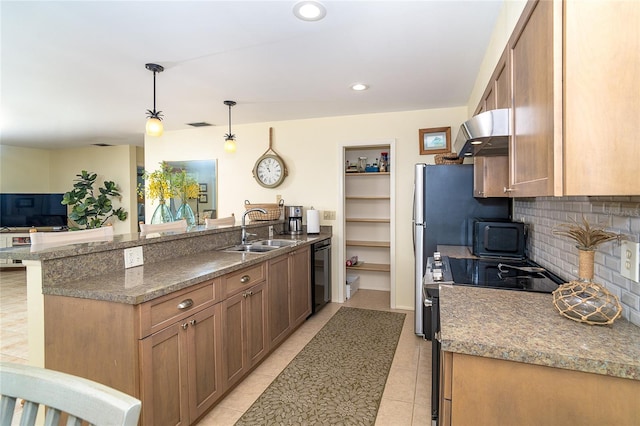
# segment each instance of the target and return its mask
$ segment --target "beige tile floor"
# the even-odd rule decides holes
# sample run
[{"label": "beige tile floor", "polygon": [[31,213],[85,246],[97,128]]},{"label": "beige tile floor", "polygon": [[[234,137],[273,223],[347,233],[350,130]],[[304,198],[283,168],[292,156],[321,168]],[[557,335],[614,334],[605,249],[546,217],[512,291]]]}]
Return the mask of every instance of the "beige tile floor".
[{"label": "beige tile floor", "polygon": [[[413,335],[413,312],[399,311],[407,314],[396,352],[386,384],[376,421],[377,426],[397,426],[430,425],[431,369],[431,343]],[[389,310],[389,293],[380,291],[359,290],[345,304],[331,303],[308,320],[241,383],[222,400],[198,424],[205,426],[215,426],[233,425],[275,378],[335,313],[342,306],[358,307],[372,309]],[[26,310],[26,276],[23,269],[3,269],[0,273],[0,360],[21,363],[27,363]]]}]

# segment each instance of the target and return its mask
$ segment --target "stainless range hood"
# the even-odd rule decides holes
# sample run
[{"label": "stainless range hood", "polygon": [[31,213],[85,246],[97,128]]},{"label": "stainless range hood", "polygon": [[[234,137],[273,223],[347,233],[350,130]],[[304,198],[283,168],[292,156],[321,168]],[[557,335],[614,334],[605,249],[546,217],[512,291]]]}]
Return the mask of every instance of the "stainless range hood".
[{"label": "stainless range hood", "polygon": [[498,109],[484,112],[473,117],[462,124],[454,143],[454,148],[460,157],[465,156],[491,156],[508,155],[509,136],[510,132],[509,109]]}]

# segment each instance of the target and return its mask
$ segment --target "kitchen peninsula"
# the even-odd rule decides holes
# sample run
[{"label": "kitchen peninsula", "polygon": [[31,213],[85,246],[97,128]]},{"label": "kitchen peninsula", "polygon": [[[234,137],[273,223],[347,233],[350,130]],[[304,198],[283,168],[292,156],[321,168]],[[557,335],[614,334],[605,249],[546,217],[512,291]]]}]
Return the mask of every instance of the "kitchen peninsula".
[{"label": "kitchen peninsula", "polygon": [[543,424],[548,425],[580,424],[585,425],[640,425],[640,328],[621,318],[610,326],[592,326],[570,320],[560,315],[553,305],[551,294],[545,294],[442,285],[440,292],[442,360],[441,366],[442,376],[440,395],[441,425]]},{"label": "kitchen peninsula", "polygon": [[[310,283],[310,247],[312,243],[331,238],[331,228],[323,228],[319,235],[276,236],[293,244],[260,253],[229,252],[224,249],[240,242],[241,227],[226,226],[213,229],[197,228],[185,233],[168,233],[154,236],[118,235],[110,242],[83,243],[33,252],[27,247],[0,250],[0,257],[21,259],[27,267],[29,321],[35,318],[36,330],[29,334],[29,352],[40,349],[43,366],[96,380],[135,396],[143,402],[142,424],[160,424],[159,419],[192,424],[302,323],[311,312]],[[144,253],[144,266],[124,269],[124,249],[142,245]],[[268,239],[270,225],[280,230],[282,221],[252,223],[246,227],[259,238]]]}]

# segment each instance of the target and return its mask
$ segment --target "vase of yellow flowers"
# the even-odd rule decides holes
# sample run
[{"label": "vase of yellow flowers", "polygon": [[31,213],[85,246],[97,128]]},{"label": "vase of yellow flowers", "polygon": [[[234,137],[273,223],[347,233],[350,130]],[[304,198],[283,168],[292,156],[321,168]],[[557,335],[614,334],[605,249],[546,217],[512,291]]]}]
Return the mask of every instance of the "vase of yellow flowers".
[{"label": "vase of yellow flowers", "polygon": [[173,177],[173,183],[177,194],[181,200],[181,204],[176,212],[175,219],[176,220],[186,219],[188,227],[196,224],[195,214],[194,214],[193,210],[188,203],[188,200],[197,198],[199,194],[199,186],[196,180],[183,169],[179,172],[175,173]]},{"label": "vase of yellow flowers", "polygon": [[617,296],[608,291],[604,286],[593,281],[595,252],[598,246],[609,241],[622,239],[623,235],[607,231],[603,227],[590,225],[583,215],[582,223],[560,224],[553,229],[554,234],[570,238],[575,242],[579,253],[578,279],[561,285],[553,293],[553,303],[562,315],[572,320],[589,324],[611,324],[621,315],[622,309]]},{"label": "vase of yellow flowers", "polygon": [[170,168],[166,163],[162,162],[160,168],[152,172],[145,172],[144,177],[147,183],[143,191],[145,192],[147,197],[153,200],[157,199],[159,203],[154,212],[151,219],[151,224],[165,223],[175,221],[167,202],[175,195],[175,189],[172,182],[172,174]]}]

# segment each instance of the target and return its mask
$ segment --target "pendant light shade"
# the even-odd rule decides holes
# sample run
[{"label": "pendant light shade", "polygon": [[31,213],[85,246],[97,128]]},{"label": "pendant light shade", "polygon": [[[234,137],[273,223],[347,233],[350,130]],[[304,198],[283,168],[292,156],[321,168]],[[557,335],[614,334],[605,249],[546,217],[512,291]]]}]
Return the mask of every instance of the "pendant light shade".
[{"label": "pendant light shade", "polygon": [[231,110],[232,106],[236,105],[235,101],[227,100],[223,103],[229,107],[229,133],[225,134],[225,138],[224,149],[226,152],[233,153],[236,151],[235,135],[231,133]]},{"label": "pendant light shade", "polygon": [[164,67],[160,65],[151,63],[146,63],[145,68],[153,72],[153,110],[147,110],[147,115],[148,119],[146,125],[146,135],[158,137],[163,134],[163,130],[162,117],[163,119],[162,111],[156,111],[156,73],[162,72],[164,69]]}]

